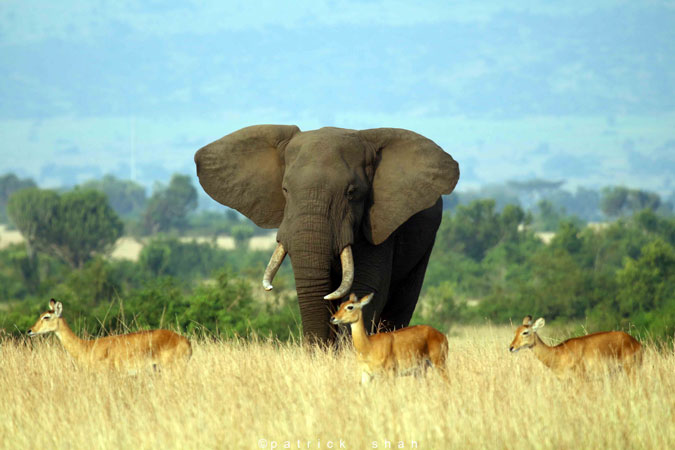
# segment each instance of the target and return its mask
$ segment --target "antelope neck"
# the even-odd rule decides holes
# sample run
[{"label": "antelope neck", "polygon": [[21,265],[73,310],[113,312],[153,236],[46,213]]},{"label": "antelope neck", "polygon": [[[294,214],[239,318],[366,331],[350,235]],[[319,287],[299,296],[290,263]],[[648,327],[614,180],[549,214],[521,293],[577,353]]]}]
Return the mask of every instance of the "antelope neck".
[{"label": "antelope neck", "polygon": [[77,359],[83,351],[87,350],[90,346],[90,341],[80,339],[71,329],[63,318],[59,318],[59,326],[55,333],[57,337],[61,342],[66,351]]},{"label": "antelope neck", "polygon": [[549,346],[543,342],[536,332],[534,334],[535,342],[531,348],[534,352],[535,356],[544,364],[548,367],[552,367],[554,355],[554,350]]},{"label": "antelope neck", "polygon": [[361,313],[358,320],[351,324],[352,337],[355,349],[360,353],[367,353],[370,348],[370,341],[365,329],[363,317],[363,314]]}]

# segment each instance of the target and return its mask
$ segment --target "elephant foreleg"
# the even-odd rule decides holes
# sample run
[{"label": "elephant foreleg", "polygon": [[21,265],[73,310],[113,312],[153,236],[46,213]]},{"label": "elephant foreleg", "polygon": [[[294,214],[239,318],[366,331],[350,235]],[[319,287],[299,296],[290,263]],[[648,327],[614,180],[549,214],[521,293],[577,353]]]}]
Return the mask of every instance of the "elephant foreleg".
[{"label": "elephant foreleg", "polygon": [[431,252],[431,247],[427,252],[404,278],[393,280],[389,290],[389,299],[381,314],[380,321],[384,325],[385,331],[389,331],[408,326],[415,309],[423,283],[426,270]]},{"label": "elephant foreleg", "polygon": [[418,213],[401,226],[395,236],[392,274],[388,300],[381,314],[381,320],[388,330],[404,327],[408,325],[415,309],[424,279],[426,270],[435,240],[435,236],[442,218],[442,200],[439,198],[435,205]]}]

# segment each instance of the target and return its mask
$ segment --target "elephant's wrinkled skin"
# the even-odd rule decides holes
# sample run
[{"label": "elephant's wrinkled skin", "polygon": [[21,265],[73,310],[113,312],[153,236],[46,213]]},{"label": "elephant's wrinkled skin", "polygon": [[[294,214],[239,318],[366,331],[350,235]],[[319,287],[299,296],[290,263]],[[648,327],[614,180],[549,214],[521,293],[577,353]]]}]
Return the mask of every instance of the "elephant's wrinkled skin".
[{"label": "elephant's wrinkled skin", "polygon": [[[340,254],[347,247],[352,249],[355,274],[351,289],[347,278],[342,287],[361,296],[373,292],[377,293],[364,313],[365,322],[388,330],[407,326],[415,308],[442,213],[441,195],[452,192],[459,178],[458,163],[431,140],[408,130],[386,128],[357,131],[330,127],[304,132],[295,126],[275,125],[257,125],[236,131],[198,150],[195,156],[198,177],[205,191],[218,202],[236,209],[262,227],[278,227],[277,240],[281,245],[272,261],[289,254],[294,272],[305,340],[328,342],[336,336],[328,320],[340,301],[323,299],[341,284],[342,274]],[[264,280],[268,287],[275,270]]]}]

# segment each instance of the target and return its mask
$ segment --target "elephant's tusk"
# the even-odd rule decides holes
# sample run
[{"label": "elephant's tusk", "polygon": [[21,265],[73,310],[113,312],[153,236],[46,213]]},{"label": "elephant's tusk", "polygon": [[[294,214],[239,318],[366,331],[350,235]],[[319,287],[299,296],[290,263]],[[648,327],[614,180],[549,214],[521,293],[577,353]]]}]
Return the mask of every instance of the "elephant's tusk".
[{"label": "elephant's tusk", "polygon": [[352,286],[354,278],[354,266],[351,246],[346,246],[342,251],[340,255],[342,270],[342,281],[338,289],[323,298],[327,300],[333,300],[341,298],[347,295]]},{"label": "elephant's tusk", "polygon": [[271,283],[278,270],[282,263],[287,253],[282,244],[278,243],[276,248],[271,257],[263,277],[262,284],[265,290],[269,291],[273,289],[273,287]]}]

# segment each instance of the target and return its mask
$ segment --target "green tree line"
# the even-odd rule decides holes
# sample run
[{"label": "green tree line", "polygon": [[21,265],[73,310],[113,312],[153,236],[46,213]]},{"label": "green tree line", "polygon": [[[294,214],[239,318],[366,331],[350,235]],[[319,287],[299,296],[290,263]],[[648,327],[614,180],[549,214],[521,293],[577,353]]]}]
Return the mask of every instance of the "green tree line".
[{"label": "green tree line", "polygon": [[74,268],[53,254],[40,253],[34,268],[27,270],[24,264],[28,258],[25,245],[14,245],[0,250],[0,314],[0,327],[13,334],[22,334],[45,308],[50,297],[56,298],[68,306],[68,319],[77,332],[96,335],[142,328],[170,327],[185,331],[228,336],[273,335],[283,340],[298,337],[299,312],[291,297],[293,287],[292,274],[285,263],[275,281],[275,291],[262,295],[259,280],[269,257],[268,252],[239,249],[227,251],[208,243],[182,242],[173,236],[157,235],[142,249],[138,261],[112,260],[99,255],[90,259],[80,267]]},{"label": "green tree line", "polygon": [[[195,212],[197,193],[188,176],[175,175],[167,186],[158,185],[148,200],[128,182],[106,177],[98,184],[91,182],[65,193],[39,189],[28,181],[5,176],[6,216],[24,236],[26,243],[0,249],[0,327],[14,333],[24,332],[52,296],[67,304],[72,326],[81,331],[96,334],[133,327],[169,326],[225,335],[273,334],[285,340],[298,335],[300,322],[294,295],[292,274],[286,262],[277,276],[273,293],[262,295],[259,282],[270,253],[249,251],[243,245],[229,251],[208,243],[184,242],[177,236],[232,234],[242,241],[258,231],[235,212]],[[657,195],[624,188],[606,188],[599,199],[615,219],[601,226],[587,227],[581,219],[567,214],[565,209],[540,196],[529,211],[516,204],[500,205],[497,200],[481,198],[458,202],[444,213],[414,321],[433,324],[445,330],[458,323],[494,322],[504,324],[530,314],[565,323],[581,323],[590,330],[635,328],[657,339],[670,339],[675,332],[675,219]],[[112,244],[123,233],[140,233],[148,241],[136,261],[116,261],[107,256]],[[548,244],[541,239],[540,230],[556,232]],[[557,184],[535,185],[541,190],[556,190]]]},{"label": "green tree line", "polygon": [[599,330],[636,328],[656,339],[672,339],[675,333],[675,218],[646,209],[599,227],[580,226],[578,219],[565,217],[558,222],[555,237],[546,245],[531,228],[532,217],[513,204],[498,212],[494,199],[484,199],[458,206],[454,212],[446,211],[429,264],[423,295],[427,297],[430,307],[421,309],[417,320],[432,320],[443,329],[459,322],[473,323],[488,320],[501,323],[519,320],[527,314],[542,316],[555,321],[583,323],[587,329]]}]

